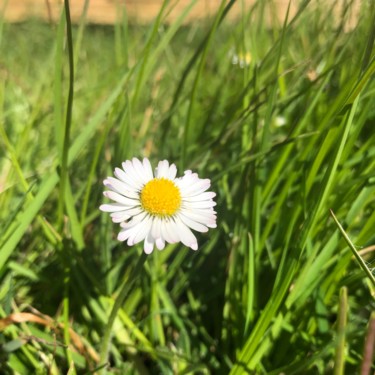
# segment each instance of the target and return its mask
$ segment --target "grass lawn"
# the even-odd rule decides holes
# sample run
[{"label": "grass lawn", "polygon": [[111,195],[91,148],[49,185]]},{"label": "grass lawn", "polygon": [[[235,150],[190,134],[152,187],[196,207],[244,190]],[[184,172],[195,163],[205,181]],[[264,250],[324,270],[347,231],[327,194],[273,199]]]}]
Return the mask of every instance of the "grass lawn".
[{"label": "grass lawn", "polygon": [[[78,25],[72,26],[63,13],[59,24],[50,25],[35,21],[19,24],[0,23],[0,374],[288,374],[374,374],[372,335],[375,331],[375,169],[375,3],[363,1],[358,25],[350,30],[346,26],[351,0],[338,18],[322,3],[302,1],[297,15],[268,26],[263,0],[258,2],[235,23],[226,19],[233,3],[224,1],[215,18],[187,25],[183,22],[189,11],[189,6],[171,25],[163,22],[170,5],[167,0],[154,23],[146,26],[134,25],[126,19],[113,27]],[[148,157],[154,167],[164,158],[177,166],[179,177],[188,169],[212,181],[209,190],[216,193],[217,228],[196,235],[199,247],[196,252],[178,241],[144,256],[142,241],[132,247],[116,239],[121,227],[98,207],[110,201],[103,196],[103,182],[122,161]]]}]

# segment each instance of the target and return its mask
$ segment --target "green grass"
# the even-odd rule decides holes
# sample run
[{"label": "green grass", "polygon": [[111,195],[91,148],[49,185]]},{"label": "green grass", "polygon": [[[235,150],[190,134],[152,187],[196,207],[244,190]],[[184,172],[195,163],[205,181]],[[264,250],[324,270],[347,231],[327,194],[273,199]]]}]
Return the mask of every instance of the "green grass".
[{"label": "green grass", "polygon": [[[360,21],[352,30],[345,27],[347,12],[334,19],[331,10],[302,1],[300,11],[286,20],[269,25],[265,20],[265,1],[244,12],[238,23],[229,21],[232,3],[221,7],[215,18],[187,25],[183,22],[190,7],[172,24],[163,23],[171,5],[167,1],[153,24],[145,26],[134,25],[125,18],[113,27],[74,25],[71,43],[64,15],[56,26],[32,21],[14,26],[0,21],[0,370],[3,374],[85,374],[97,372],[116,374],[355,374],[369,363],[364,348],[371,315],[375,308],[374,251],[363,252],[375,243],[375,87],[373,76],[375,69],[375,5],[367,1],[362,3]],[[177,243],[147,257],[141,271],[133,274],[142,252],[142,245],[131,248],[115,239],[119,228],[97,209],[102,202],[103,180],[123,161],[134,156],[175,162],[181,175],[184,169],[192,169],[212,181],[212,190],[217,193],[218,228],[198,237],[200,247],[196,253]],[[108,319],[117,299],[119,310],[113,326],[107,371],[99,358]],[[232,65],[233,54],[252,56],[249,66]],[[123,302],[118,297],[132,277],[134,282]]]}]

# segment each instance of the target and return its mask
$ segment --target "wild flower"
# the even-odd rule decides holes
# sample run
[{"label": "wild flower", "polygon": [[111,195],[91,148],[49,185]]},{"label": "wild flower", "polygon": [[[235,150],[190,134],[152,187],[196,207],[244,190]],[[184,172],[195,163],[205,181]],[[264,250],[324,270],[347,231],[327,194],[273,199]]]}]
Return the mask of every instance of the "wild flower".
[{"label": "wild flower", "polygon": [[142,162],[136,158],[122,162],[122,168],[116,168],[114,172],[115,177],[109,177],[104,180],[104,184],[109,190],[105,191],[103,195],[115,202],[101,205],[100,210],[111,213],[112,222],[119,223],[122,228],[117,237],[119,241],[126,241],[130,247],[144,240],[144,251],[148,254],[152,252],[155,244],[160,251],[164,248],[166,243],[175,243],[180,242],[194,250],[198,249],[197,239],[190,229],[200,232],[207,232],[209,228],[216,228],[216,213],[213,208],[216,204],[213,198],[217,195],[213,192],[207,191],[211,184],[209,179],[200,179],[197,174],[187,169],[182,177],[176,177],[177,171],[175,164],[171,164],[166,160],[160,161],[154,174],[149,160],[145,157]]}]

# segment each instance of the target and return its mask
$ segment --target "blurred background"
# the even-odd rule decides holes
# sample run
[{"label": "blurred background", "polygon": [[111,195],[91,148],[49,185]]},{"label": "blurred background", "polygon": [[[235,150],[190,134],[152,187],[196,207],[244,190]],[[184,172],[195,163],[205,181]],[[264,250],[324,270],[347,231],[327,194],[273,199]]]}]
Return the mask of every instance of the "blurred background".
[{"label": "blurred background", "polygon": [[[147,23],[153,20],[160,10],[163,0],[75,0],[71,2],[71,16],[73,21],[77,22],[84,13],[84,10],[87,6],[87,13],[86,17],[88,22],[100,24],[113,24],[122,18],[124,11],[133,22]],[[33,18],[37,18],[49,21],[56,21],[61,13],[63,2],[58,0],[9,0],[3,2],[3,11],[5,20],[12,22],[18,22]],[[288,6],[289,1],[284,0],[268,1],[245,0],[236,2],[227,18],[234,20],[238,18],[242,11],[243,7],[250,8],[256,3],[263,3],[268,10],[268,23],[277,19],[282,22],[285,16]],[[189,22],[199,19],[205,19],[215,14],[220,6],[220,0],[198,0],[184,21]],[[343,0],[315,0],[312,2],[319,6],[322,4],[331,12],[333,8],[338,16],[346,11],[347,1]],[[172,23],[191,2],[190,0],[175,0],[171,2],[172,6],[165,19]],[[350,15],[348,22],[352,28],[358,17],[361,0],[354,0],[351,5]],[[290,3],[290,15],[294,16],[298,8],[299,0],[292,0]]]}]

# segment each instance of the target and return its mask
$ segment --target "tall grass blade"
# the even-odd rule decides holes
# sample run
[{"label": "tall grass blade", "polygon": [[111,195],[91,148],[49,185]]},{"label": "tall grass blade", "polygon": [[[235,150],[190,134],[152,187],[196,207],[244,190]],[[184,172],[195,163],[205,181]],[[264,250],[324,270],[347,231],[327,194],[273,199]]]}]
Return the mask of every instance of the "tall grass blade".
[{"label": "tall grass blade", "polygon": [[348,306],[348,292],[346,287],[342,287],[340,290],[340,297],[338,317],[337,326],[337,337],[335,361],[334,371],[334,375],[343,375],[345,372],[345,358],[346,342],[346,338]]},{"label": "tall grass blade", "polygon": [[374,287],[375,285],[375,278],[371,271],[367,266],[365,262],[361,256],[358,252],[355,246],[346,232],[336,217],[332,210],[330,210],[331,215],[335,222],[338,228],[348,245],[357,261],[359,265],[365,273],[373,285]]}]

